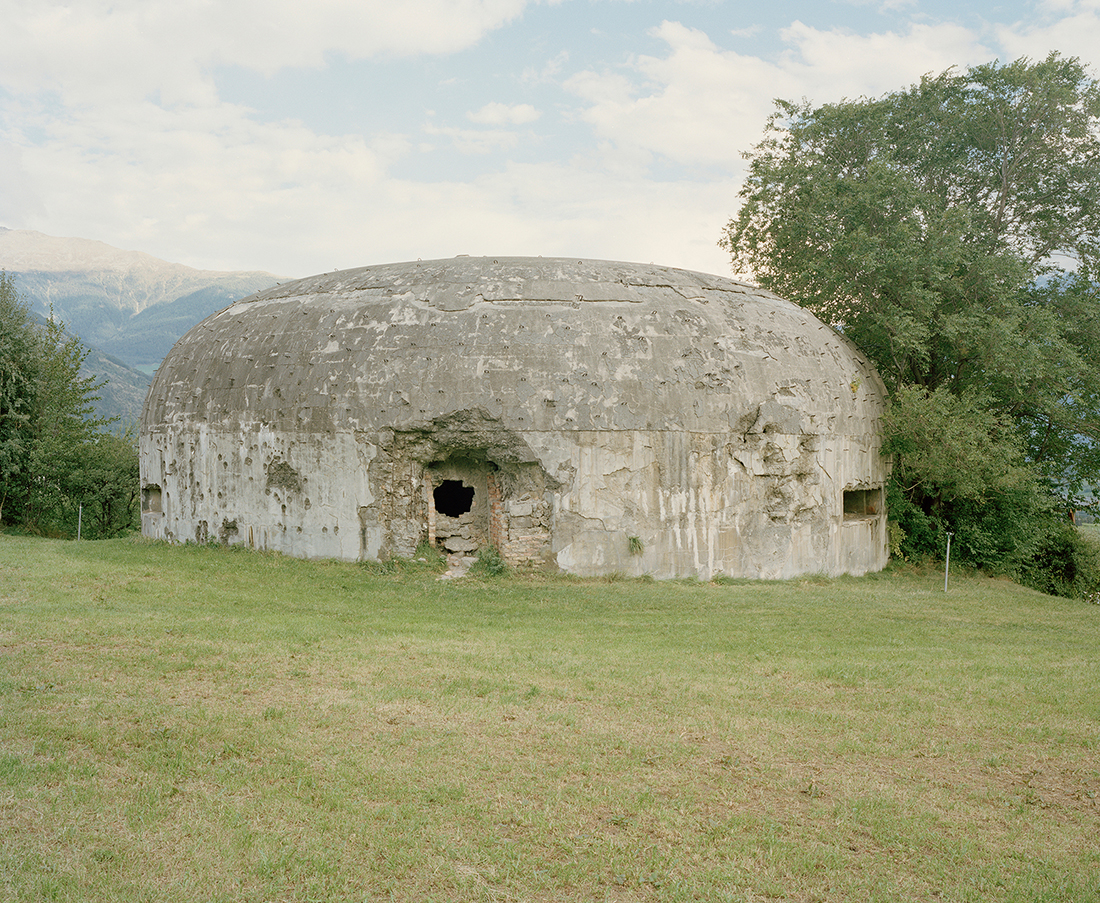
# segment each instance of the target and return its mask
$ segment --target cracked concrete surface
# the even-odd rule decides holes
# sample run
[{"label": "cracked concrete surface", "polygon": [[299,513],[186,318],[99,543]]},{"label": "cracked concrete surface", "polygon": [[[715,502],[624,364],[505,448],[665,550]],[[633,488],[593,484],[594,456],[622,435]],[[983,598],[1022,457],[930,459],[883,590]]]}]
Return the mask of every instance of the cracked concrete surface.
[{"label": "cracked concrete surface", "polygon": [[[412,555],[420,542],[450,540],[453,547],[492,542],[506,559],[587,574],[784,577],[807,572],[858,573],[881,568],[887,559],[884,505],[861,506],[875,515],[845,516],[845,494],[882,491],[888,466],[880,454],[881,380],[850,343],[798,307],[755,287],[724,278],[651,265],[572,259],[463,257],[368,267],[312,277],[255,294],[212,316],[183,337],[164,360],[147,398],[140,435],[145,534],[178,541],[215,539],[304,556],[367,559]],[[456,526],[436,517],[432,493],[446,474],[486,497]]]}]

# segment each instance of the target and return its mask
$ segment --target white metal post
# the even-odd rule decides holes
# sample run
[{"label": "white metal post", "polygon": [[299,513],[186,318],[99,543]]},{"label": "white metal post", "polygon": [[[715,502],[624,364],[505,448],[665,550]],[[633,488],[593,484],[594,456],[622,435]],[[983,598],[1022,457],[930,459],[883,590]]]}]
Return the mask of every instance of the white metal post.
[{"label": "white metal post", "polygon": [[947,542],[945,566],[945,571],[944,592],[946,593],[948,589],[948,578],[950,561],[951,539],[953,535],[950,531],[947,534]]}]

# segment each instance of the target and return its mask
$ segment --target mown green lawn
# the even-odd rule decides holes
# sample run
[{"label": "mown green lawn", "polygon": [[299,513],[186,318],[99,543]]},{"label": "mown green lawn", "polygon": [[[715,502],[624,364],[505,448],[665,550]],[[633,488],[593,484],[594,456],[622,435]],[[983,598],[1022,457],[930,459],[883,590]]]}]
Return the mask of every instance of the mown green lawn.
[{"label": "mown green lawn", "polygon": [[442,581],[428,564],[382,568],[126,540],[78,543],[0,535],[0,900],[159,901],[567,900],[1100,901],[1100,606],[1042,596],[1012,584],[955,573],[945,595],[942,573],[901,570],[861,579],[715,584],[520,577]]}]

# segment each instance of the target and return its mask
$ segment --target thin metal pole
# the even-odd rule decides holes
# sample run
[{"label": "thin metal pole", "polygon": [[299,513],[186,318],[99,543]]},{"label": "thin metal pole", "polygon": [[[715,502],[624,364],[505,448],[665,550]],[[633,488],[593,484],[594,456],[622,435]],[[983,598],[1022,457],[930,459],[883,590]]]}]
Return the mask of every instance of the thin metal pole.
[{"label": "thin metal pole", "polygon": [[78,508],[78,533],[77,538],[78,542],[81,538],[82,522],[82,504],[80,504]]},{"label": "thin metal pole", "polygon": [[951,540],[953,534],[949,531],[947,534],[947,544],[945,565],[945,569],[944,592],[946,593],[948,589],[948,580],[950,560]]}]

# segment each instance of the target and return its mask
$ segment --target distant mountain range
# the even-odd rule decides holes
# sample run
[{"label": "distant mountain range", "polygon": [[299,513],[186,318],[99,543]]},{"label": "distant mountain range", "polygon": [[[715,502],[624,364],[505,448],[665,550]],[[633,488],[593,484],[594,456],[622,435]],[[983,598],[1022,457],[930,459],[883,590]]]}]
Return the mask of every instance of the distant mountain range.
[{"label": "distant mountain range", "polygon": [[45,317],[52,311],[90,350],[85,367],[90,374],[108,378],[97,413],[132,422],[138,418],[151,375],[177,339],[197,323],[236,300],[275,284],[280,279],[271,273],[203,271],[161,260],[140,252],[120,250],[98,241],[78,238],[59,238],[32,231],[0,228],[0,268],[15,277],[16,286],[36,314]]}]

